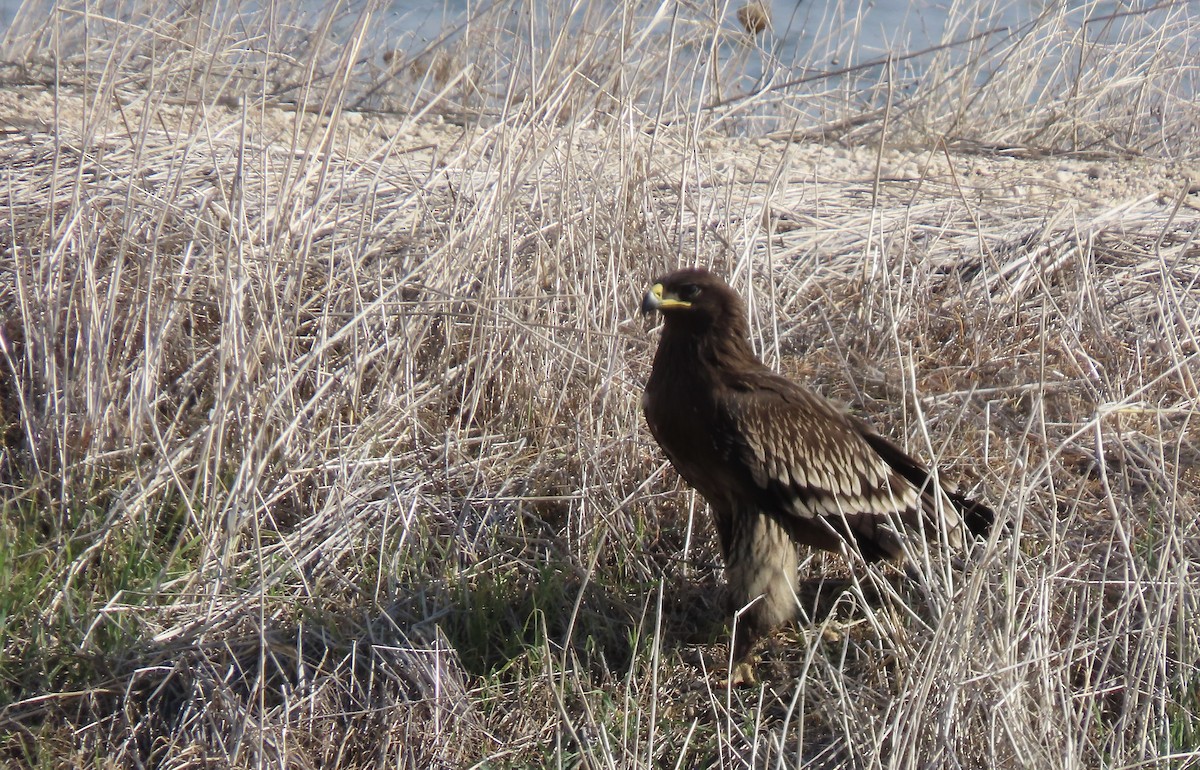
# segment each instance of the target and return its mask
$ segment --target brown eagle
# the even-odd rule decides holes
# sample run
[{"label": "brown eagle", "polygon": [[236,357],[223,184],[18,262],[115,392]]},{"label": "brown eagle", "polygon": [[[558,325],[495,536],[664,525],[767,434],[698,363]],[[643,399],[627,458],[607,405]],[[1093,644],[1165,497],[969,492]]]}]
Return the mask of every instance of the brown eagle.
[{"label": "brown eagle", "polygon": [[903,560],[905,531],[959,548],[965,527],[972,535],[985,536],[995,516],[989,507],[937,486],[924,466],[866,424],[828,400],[769,370],[751,350],[745,307],[737,294],[721,279],[707,270],[691,267],[658,278],[642,300],[641,312],[659,311],[663,317],[663,331],[642,402],[649,429],[679,474],[709,502],[718,534],[733,611],[748,606],[737,623],[732,652],[735,662],[745,658],[758,638],[793,617],[796,606],[797,543],[833,551],[857,551],[866,561]]}]

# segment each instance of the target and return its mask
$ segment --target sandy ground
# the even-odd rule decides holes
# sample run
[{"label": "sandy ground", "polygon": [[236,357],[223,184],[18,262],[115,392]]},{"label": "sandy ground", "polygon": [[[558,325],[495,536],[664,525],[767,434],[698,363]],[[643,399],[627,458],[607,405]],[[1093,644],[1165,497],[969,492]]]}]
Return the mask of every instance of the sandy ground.
[{"label": "sandy ground", "polygon": [[[845,147],[808,141],[791,143],[781,139],[708,136],[691,143],[668,128],[653,146],[657,156],[651,166],[670,186],[689,181],[699,186],[761,184],[782,165],[788,189],[773,200],[774,211],[784,220],[801,209],[820,209],[835,187],[850,188],[857,197],[865,184],[881,183],[942,183],[970,205],[1005,204],[1028,216],[1031,208],[1044,208],[1048,216],[1063,210],[1077,212],[1132,206],[1173,206],[1176,199],[1195,209],[1196,199],[1183,193],[1200,191],[1200,167],[1157,158],[1105,157],[1010,157],[1000,150],[966,153],[934,148]],[[153,121],[143,123],[148,101],[137,95],[108,96],[111,109],[87,107],[96,98],[71,87],[56,94],[42,86],[0,87],[0,130],[9,141],[23,136],[32,142],[46,141],[58,125],[60,139],[73,144],[88,130],[126,139],[134,132],[158,129],[175,139],[193,133],[193,141],[238,142],[242,131],[250,144],[272,144],[308,153],[321,149],[314,139],[346,158],[378,158],[384,150],[400,167],[447,171],[472,166],[472,156],[489,150],[497,128],[453,126],[435,115],[411,122],[399,116],[348,112],[339,114],[334,134],[312,130],[327,126],[329,122],[308,114],[297,124],[297,111],[279,108],[247,109],[245,124],[239,104],[152,103]],[[583,127],[570,130],[571,144],[602,157],[616,140],[610,133]],[[688,157],[698,158],[701,172],[687,180]],[[564,142],[567,132],[554,126],[555,141]]]}]

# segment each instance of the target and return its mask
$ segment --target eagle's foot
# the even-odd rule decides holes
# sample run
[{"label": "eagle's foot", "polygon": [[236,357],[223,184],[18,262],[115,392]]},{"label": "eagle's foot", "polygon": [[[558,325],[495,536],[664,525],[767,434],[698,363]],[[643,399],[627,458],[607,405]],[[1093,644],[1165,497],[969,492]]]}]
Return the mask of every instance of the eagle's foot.
[{"label": "eagle's foot", "polygon": [[756,673],[757,658],[745,658],[734,663],[728,672],[727,676],[717,678],[716,683],[719,689],[751,687],[756,686],[760,683]]}]

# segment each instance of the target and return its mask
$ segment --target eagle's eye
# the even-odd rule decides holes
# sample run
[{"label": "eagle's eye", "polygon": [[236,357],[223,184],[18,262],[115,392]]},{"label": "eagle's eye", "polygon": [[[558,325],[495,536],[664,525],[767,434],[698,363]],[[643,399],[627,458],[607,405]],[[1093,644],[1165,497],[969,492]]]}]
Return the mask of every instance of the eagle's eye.
[{"label": "eagle's eye", "polygon": [[682,284],[676,293],[680,300],[689,302],[695,299],[701,292],[701,288],[695,284]]}]

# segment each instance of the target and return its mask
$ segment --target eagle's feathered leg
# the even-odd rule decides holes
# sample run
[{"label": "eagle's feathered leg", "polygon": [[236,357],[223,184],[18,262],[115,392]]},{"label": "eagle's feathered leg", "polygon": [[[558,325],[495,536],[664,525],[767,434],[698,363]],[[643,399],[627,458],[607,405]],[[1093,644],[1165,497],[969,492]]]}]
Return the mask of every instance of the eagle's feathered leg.
[{"label": "eagle's feathered leg", "polygon": [[758,510],[746,510],[741,517],[745,526],[734,528],[725,559],[731,611],[737,614],[732,644],[732,656],[735,663],[745,660],[759,639],[795,616],[797,604],[796,587],[798,568],[798,554],[796,545],[786,528],[773,517]]}]

